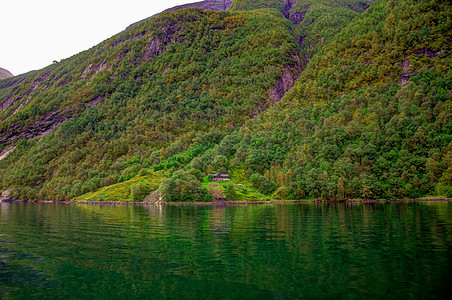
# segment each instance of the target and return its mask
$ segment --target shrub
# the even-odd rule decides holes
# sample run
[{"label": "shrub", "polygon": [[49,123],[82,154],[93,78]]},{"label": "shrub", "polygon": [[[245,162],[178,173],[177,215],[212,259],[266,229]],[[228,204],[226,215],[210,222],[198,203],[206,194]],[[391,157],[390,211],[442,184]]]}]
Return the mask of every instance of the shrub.
[{"label": "shrub", "polygon": [[232,201],[237,200],[238,196],[236,192],[235,188],[232,182],[228,182],[226,185],[226,198],[228,201]]},{"label": "shrub", "polygon": [[138,182],[131,185],[130,190],[131,197],[134,202],[140,202],[151,192],[147,185],[142,182]]},{"label": "shrub", "polygon": [[446,197],[448,198],[452,198],[452,186],[449,186],[446,190]]}]

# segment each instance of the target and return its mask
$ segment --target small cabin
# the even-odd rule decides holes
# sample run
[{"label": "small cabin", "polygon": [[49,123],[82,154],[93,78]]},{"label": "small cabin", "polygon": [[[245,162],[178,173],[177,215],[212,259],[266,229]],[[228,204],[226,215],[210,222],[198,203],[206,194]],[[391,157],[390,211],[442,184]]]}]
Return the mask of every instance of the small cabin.
[{"label": "small cabin", "polygon": [[229,175],[227,174],[210,174],[212,177],[212,181],[229,181],[230,179],[229,180]]}]

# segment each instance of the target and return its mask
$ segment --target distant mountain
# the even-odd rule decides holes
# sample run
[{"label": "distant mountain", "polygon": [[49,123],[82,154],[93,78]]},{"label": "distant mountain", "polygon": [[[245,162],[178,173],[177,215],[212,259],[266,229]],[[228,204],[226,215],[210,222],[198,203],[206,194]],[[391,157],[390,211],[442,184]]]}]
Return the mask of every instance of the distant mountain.
[{"label": "distant mountain", "polygon": [[[139,23],[92,48],[43,69],[0,81],[0,190],[11,189],[11,197],[22,199],[64,199],[140,201],[145,197],[150,201],[208,201],[213,199],[286,199],[415,198],[429,195],[452,197],[452,74],[451,70],[452,2],[442,0],[421,1],[401,0],[236,0],[230,1],[206,1],[175,8]],[[212,173],[228,174],[233,183],[224,185],[207,180]]]},{"label": "distant mountain", "polygon": [[8,70],[1,68],[0,69],[0,80],[8,78],[15,76],[8,71]]}]

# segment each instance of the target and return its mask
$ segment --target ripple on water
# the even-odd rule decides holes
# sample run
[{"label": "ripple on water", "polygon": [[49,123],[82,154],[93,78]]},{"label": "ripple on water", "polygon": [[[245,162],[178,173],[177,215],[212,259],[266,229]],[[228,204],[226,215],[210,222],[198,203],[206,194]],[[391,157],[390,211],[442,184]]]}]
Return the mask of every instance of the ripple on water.
[{"label": "ripple on water", "polygon": [[0,296],[55,297],[95,298],[148,297],[151,290],[153,298],[253,298],[378,298],[387,297],[440,298],[444,295],[450,282],[452,206],[416,203],[412,205],[325,205],[305,204],[221,207],[175,207],[109,206],[13,204],[0,211]]}]

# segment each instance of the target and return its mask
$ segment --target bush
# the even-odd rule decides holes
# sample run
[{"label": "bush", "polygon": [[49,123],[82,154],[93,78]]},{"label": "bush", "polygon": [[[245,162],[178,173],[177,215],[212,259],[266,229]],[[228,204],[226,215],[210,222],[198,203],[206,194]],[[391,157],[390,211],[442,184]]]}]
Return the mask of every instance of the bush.
[{"label": "bush", "polygon": [[151,192],[147,185],[142,182],[138,182],[131,185],[130,190],[131,197],[134,202],[140,202]]},{"label": "bush", "polygon": [[191,164],[192,167],[197,169],[201,171],[205,170],[204,169],[204,164],[200,158],[197,157],[193,159],[190,164]]},{"label": "bush", "polygon": [[211,195],[203,188],[198,178],[190,172],[191,171],[200,171],[196,169],[192,169],[189,171],[181,170],[175,172],[168,178],[162,180],[159,186],[160,195],[164,197],[164,201],[170,202],[177,201],[197,201],[202,202],[207,201],[211,201],[212,199]]},{"label": "bush", "polygon": [[261,176],[260,174],[256,173],[252,174],[249,178],[249,181],[254,185],[256,185],[258,181]]},{"label": "bush", "polygon": [[265,195],[269,195],[275,191],[277,187],[275,183],[266,177],[257,173],[254,173],[249,179],[253,186],[255,188],[261,193]]},{"label": "bush", "polygon": [[148,175],[152,173],[152,170],[151,170],[147,168],[142,168],[138,173],[139,176],[143,176]]},{"label": "bush", "polygon": [[129,167],[126,169],[122,171],[121,176],[124,181],[130,180],[132,178],[138,174],[138,166],[136,165],[132,165],[134,166]]},{"label": "bush", "polygon": [[261,193],[265,195],[269,195],[273,193],[276,189],[277,187],[274,182],[270,180],[264,176],[262,176],[259,181],[260,181],[259,187],[258,190]]},{"label": "bush", "polygon": [[119,178],[118,175],[112,175],[108,176],[108,177],[104,179],[103,186],[109,186],[117,183]]},{"label": "bush", "polygon": [[280,186],[273,195],[273,198],[279,200],[286,199],[288,195],[288,188],[285,186]]},{"label": "bush", "polygon": [[238,196],[236,192],[235,188],[232,182],[228,182],[226,185],[226,199],[229,201],[233,201],[237,200]]},{"label": "bush", "polygon": [[447,187],[446,192],[446,197],[448,198],[452,198],[452,186],[448,186],[450,187]]}]

